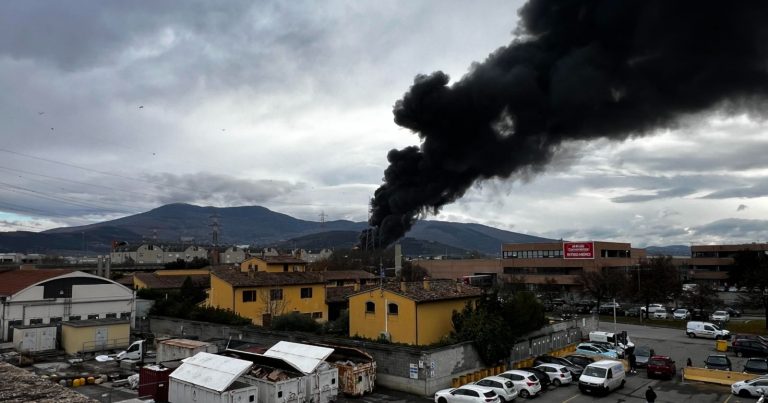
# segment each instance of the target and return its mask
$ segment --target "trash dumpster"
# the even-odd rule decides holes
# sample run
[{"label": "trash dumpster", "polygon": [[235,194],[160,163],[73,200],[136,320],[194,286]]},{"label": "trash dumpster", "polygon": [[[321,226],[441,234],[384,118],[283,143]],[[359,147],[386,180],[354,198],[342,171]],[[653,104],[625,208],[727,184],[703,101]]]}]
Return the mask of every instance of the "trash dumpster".
[{"label": "trash dumpster", "polygon": [[717,340],[716,343],[716,350],[719,352],[727,352],[728,348],[728,345],[726,340]]}]

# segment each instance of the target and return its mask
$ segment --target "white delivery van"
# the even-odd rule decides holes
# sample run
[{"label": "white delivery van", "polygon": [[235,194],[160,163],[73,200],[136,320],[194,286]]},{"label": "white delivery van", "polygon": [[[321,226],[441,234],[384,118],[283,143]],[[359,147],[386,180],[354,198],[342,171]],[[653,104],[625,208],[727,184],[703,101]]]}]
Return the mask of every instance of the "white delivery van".
[{"label": "white delivery van", "polygon": [[632,350],[635,346],[628,336],[624,337],[621,333],[616,333],[601,331],[593,331],[589,333],[589,341],[594,342],[598,342],[609,343],[615,346],[621,347],[622,350]]},{"label": "white delivery van", "polygon": [[625,383],[625,375],[624,366],[621,362],[612,360],[601,360],[586,366],[583,371],[579,379],[579,390],[583,393],[606,394],[612,391],[623,387]]},{"label": "white delivery van", "polygon": [[697,337],[701,337],[718,339],[726,339],[730,337],[730,332],[727,330],[719,328],[718,326],[709,322],[691,321],[687,323],[686,330],[687,335],[692,338]]}]

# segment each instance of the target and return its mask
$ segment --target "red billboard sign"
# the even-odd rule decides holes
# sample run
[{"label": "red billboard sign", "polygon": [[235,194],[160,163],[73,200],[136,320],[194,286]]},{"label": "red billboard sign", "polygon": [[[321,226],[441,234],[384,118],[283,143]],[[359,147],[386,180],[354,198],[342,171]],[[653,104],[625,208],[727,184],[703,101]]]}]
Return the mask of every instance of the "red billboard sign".
[{"label": "red billboard sign", "polygon": [[563,242],[563,259],[594,259],[594,242]]}]

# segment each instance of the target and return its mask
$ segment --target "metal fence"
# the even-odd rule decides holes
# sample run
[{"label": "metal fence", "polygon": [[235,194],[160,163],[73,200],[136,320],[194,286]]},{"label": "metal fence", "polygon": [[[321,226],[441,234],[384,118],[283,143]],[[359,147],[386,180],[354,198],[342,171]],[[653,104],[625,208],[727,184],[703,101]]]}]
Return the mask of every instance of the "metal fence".
[{"label": "metal fence", "polygon": [[548,353],[554,350],[560,349],[580,341],[582,337],[582,330],[578,327],[571,327],[563,330],[553,332],[540,336],[529,338],[528,340],[516,343],[512,348],[510,356],[511,362],[515,362],[524,360],[528,358]]}]

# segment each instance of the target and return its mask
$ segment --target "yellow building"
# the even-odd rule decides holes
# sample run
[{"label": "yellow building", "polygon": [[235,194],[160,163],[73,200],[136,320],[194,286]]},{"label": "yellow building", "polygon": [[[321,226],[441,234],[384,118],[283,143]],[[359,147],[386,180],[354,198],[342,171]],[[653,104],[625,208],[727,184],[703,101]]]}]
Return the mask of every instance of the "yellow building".
[{"label": "yellow building", "polygon": [[307,261],[288,255],[266,256],[251,257],[243,261],[240,265],[242,272],[254,271],[275,273],[280,272],[306,272]]},{"label": "yellow building", "polygon": [[111,318],[73,321],[61,322],[61,345],[67,354],[71,355],[84,352],[91,352],[124,348],[130,344],[130,324],[127,319]]},{"label": "yellow building", "polygon": [[309,315],[317,321],[326,321],[328,316],[328,310],[325,300],[325,292],[324,281],[320,273],[308,272],[286,272],[276,273],[261,271],[243,272],[235,269],[218,267],[211,271],[211,285],[208,301],[210,306],[231,310],[240,315],[251,319],[255,325],[269,326],[273,317],[293,312],[297,312]]},{"label": "yellow building", "polygon": [[449,280],[424,280],[423,282],[399,283],[386,283],[381,287],[359,292],[349,297],[349,317],[350,335],[374,339],[385,337],[392,342],[416,345],[428,345],[439,341],[453,330],[452,315],[454,311],[461,311],[468,302],[476,301],[483,293],[483,289]]}]

